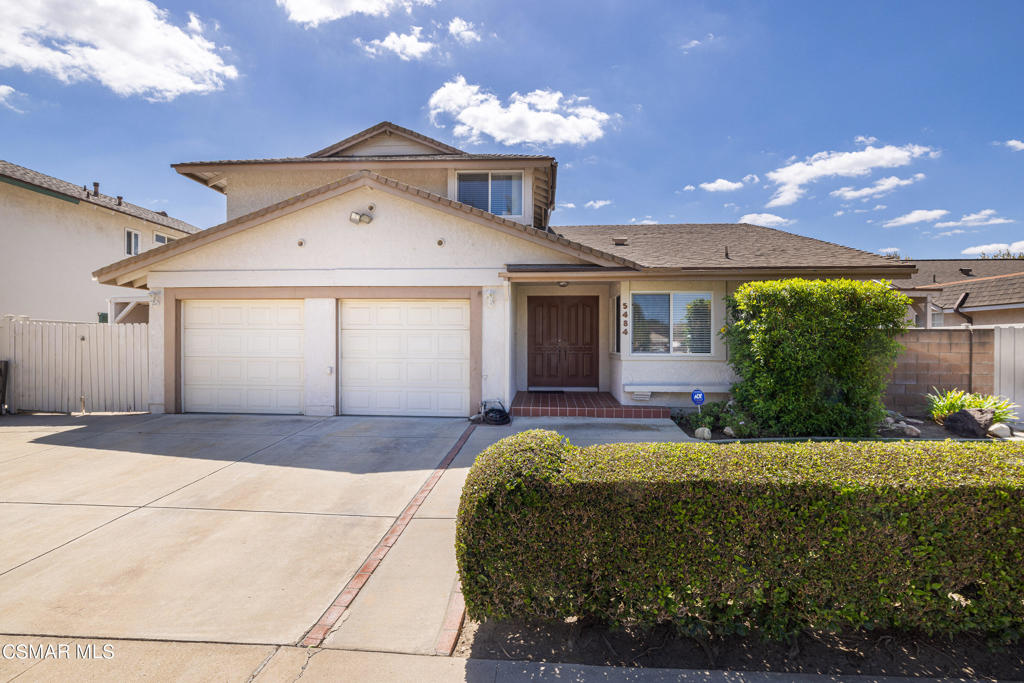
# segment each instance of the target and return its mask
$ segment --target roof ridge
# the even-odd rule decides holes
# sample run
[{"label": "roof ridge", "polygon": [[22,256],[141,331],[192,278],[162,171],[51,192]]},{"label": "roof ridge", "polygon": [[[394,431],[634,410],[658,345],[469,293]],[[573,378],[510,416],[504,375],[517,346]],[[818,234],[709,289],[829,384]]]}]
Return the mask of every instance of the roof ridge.
[{"label": "roof ridge", "polygon": [[384,131],[389,130],[406,137],[451,154],[464,153],[462,150],[413,130],[385,120],[378,123],[308,155],[309,158],[321,158],[329,156],[335,152],[357,144]]},{"label": "roof ridge", "polygon": [[942,283],[934,283],[918,286],[917,289],[930,289],[961,285],[967,285],[979,282],[997,279],[1017,277],[1024,277],[1024,268],[1020,271],[996,275],[977,277],[973,277],[950,281]]}]

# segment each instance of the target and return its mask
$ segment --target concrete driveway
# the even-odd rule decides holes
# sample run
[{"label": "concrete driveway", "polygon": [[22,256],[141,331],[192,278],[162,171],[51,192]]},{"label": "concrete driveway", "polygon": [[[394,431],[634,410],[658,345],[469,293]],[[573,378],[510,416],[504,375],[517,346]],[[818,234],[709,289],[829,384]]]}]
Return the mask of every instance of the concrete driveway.
[{"label": "concrete driveway", "polygon": [[267,416],[142,416],[0,417],[0,633],[277,644],[295,643],[316,622],[465,429],[464,419],[316,418]]}]

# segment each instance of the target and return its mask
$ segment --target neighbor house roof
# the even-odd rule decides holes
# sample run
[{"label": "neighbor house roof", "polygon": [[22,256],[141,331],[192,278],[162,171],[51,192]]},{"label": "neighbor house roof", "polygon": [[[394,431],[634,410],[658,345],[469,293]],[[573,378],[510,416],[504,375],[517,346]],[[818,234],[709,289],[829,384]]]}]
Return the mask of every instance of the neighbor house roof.
[{"label": "neighbor house roof", "polygon": [[396,134],[435,149],[442,153],[457,154],[463,154],[463,151],[450,145],[412,130],[387,121],[384,121],[315,152],[311,153],[308,157],[322,157],[333,156],[374,136],[381,134],[389,135]]},{"label": "neighbor house roof", "polygon": [[824,241],[757,225],[740,223],[736,224],[686,224],[555,226],[550,228],[571,240],[634,262],[646,269],[687,270],[721,270],[750,269],[832,271],[854,272],[860,270],[880,271],[888,277],[902,278],[915,271],[912,264]]},{"label": "neighbor house roof", "polygon": [[637,264],[624,257],[613,255],[566,238],[547,230],[536,228],[504,218],[462,203],[366,170],[361,170],[346,177],[162,246],[119,261],[99,269],[92,274],[102,283],[128,284],[134,280],[117,280],[122,277],[139,271],[178,255],[275,218],[368,184],[384,188],[394,193],[456,212],[471,220],[500,229],[507,233],[517,233],[531,240],[596,263],[600,265],[638,268]]},{"label": "neighbor house roof", "polygon": [[977,307],[1019,305],[1024,306],[1024,272],[983,277],[967,278],[957,281],[918,287],[922,290],[939,290],[939,295],[931,301],[943,309],[952,309],[964,293],[969,294],[963,305],[963,310],[970,310]]},{"label": "neighbor house roof", "polygon": [[908,261],[917,266],[918,272],[907,281],[899,283],[901,289],[929,287],[936,284],[946,283],[1014,273],[1024,273],[1024,259],[979,259],[925,259]]},{"label": "neighbor house roof", "polygon": [[104,194],[94,195],[92,191],[85,188],[7,161],[0,160],[0,182],[40,190],[75,203],[85,202],[162,226],[186,233],[196,233],[199,228],[181,220],[169,216],[163,212],[157,212]]}]

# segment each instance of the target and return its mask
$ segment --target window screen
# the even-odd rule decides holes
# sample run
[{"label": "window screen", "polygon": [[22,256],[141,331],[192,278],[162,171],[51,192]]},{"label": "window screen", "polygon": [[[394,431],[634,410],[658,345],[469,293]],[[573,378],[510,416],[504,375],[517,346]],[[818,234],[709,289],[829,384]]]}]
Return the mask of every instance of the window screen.
[{"label": "window screen", "polygon": [[491,178],[491,213],[498,215],[522,215],[523,176],[519,173],[492,173]]},{"label": "window screen", "polygon": [[489,173],[464,173],[458,175],[458,201],[485,211],[489,211]]},{"label": "window screen", "polygon": [[633,324],[632,345],[632,351],[636,353],[670,353],[670,294],[632,294],[632,320]]},{"label": "window screen", "polygon": [[678,353],[711,354],[711,301],[706,293],[672,293],[672,351]]}]

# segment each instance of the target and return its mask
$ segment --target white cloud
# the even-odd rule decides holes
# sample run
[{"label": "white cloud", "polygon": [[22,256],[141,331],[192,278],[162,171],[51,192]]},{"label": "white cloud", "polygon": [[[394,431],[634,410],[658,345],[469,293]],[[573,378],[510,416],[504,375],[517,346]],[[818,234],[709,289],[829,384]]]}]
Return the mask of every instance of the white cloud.
[{"label": "white cloud", "polygon": [[746,223],[768,227],[777,227],[790,224],[792,221],[771,213],[754,213],[741,216],[737,223]]},{"label": "white cloud", "polygon": [[743,182],[733,182],[720,178],[719,178],[714,181],[702,183],[699,184],[699,187],[704,190],[710,192],[732,191],[737,190],[743,187]]},{"label": "white cloud", "polygon": [[643,218],[639,219],[635,217],[630,220],[630,224],[647,225],[656,225],[661,223],[654,219],[649,214]]},{"label": "white cloud", "polygon": [[877,137],[871,136],[858,135],[854,139],[855,144],[867,145],[871,145],[878,141]]},{"label": "white cloud", "polygon": [[891,176],[879,179],[869,186],[858,189],[849,186],[830,192],[831,196],[839,197],[845,200],[864,199],[871,197],[885,195],[900,187],[911,185],[925,178],[925,173],[918,173],[909,178],[902,179],[896,176]]},{"label": "white cloud", "polygon": [[576,204],[572,202],[561,202],[556,205],[560,208],[569,209],[576,209]]},{"label": "white cloud", "polygon": [[884,210],[888,208],[888,206],[883,204],[876,204],[873,208],[872,210],[877,211],[879,211]]},{"label": "white cloud", "polygon": [[591,200],[585,203],[584,206],[591,209],[599,209],[612,204],[613,202],[610,200]]},{"label": "white cloud", "polygon": [[898,254],[901,250],[897,247],[887,247],[878,249],[878,252],[882,254]]},{"label": "white cloud", "polygon": [[470,84],[460,75],[444,84],[428,99],[431,120],[436,124],[443,114],[455,118],[454,135],[472,142],[481,142],[484,134],[505,145],[514,145],[524,143],[581,145],[601,138],[613,117],[586,103],[586,99],[573,96],[565,97],[561,91],[535,90],[524,95],[517,92],[512,93],[507,105],[503,105],[497,96],[482,89],[480,85]]},{"label": "white cloud", "polygon": [[936,234],[936,237],[948,237],[962,234],[966,234],[966,231],[961,229],[955,229],[951,230],[942,232]]},{"label": "white cloud", "polygon": [[427,40],[421,40],[422,27],[412,26],[408,34],[398,34],[391,31],[383,40],[375,39],[365,43],[357,37],[353,42],[364,49],[368,53],[377,57],[385,51],[389,51],[395,54],[404,61],[417,60],[421,59],[437,45]]},{"label": "white cloud", "polygon": [[711,42],[715,40],[715,37],[713,33],[708,33],[703,40],[696,39],[692,39],[680,45],[680,47],[684,52],[685,55],[691,50]]},{"label": "white cloud", "polygon": [[695,191],[696,187],[692,184],[688,184],[682,189],[685,191]]},{"label": "white cloud", "polygon": [[464,44],[468,44],[474,42],[480,42],[481,38],[480,34],[475,29],[474,24],[459,17],[455,17],[449,22],[448,29],[450,34]]},{"label": "white cloud", "polygon": [[843,210],[836,210],[833,215],[836,217],[837,217],[841,216],[845,214],[845,211]]},{"label": "white cloud", "polygon": [[986,209],[972,214],[966,214],[956,221],[948,221],[936,223],[936,227],[941,228],[963,226],[970,226],[972,227],[1012,223],[1013,220],[996,216],[996,211],[993,209]]},{"label": "white cloud", "polygon": [[1024,141],[1019,140],[1015,139],[1009,139],[1011,140],[1006,140],[1003,144],[1011,149],[1015,151],[1024,151]]},{"label": "white cloud", "polygon": [[196,30],[202,23],[192,14],[186,30],[169,22],[168,13],[147,0],[79,0],[75,2],[5,2],[0,27],[0,67],[18,67],[26,71],[42,71],[66,83],[94,80],[121,96],[141,95],[152,101],[168,101],[187,93],[208,93],[222,89],[226,80],[238,78],[237,68],[224,62],[213,43]]},{"label": "white cloud", "polygon": [[989,254],[1008,250],[1015,253],[1024,252],[1024,240],[1009,244],[1007,243],[996,243],[974,246],[964,249],[961,253],[965,255],[979,255],[985,252]]},{"label": "white cloud", "polygon": [[204,32],[204,27],[198,16],[192,12],[188,12],[189,20],[187,24],[187,29],[191,32],[200,34]]},{"label": "white cloud", "polygon": [[869,146],[861,150],[850,152],[825,151],[814,154],[803,161],[795,162],[768,173],[767,178],[778,186],[767,207],[791,205],[806,194],[806,184],[828,177],[853,177],[867,175],[874,169],[908,165],[912,160],[925,154],[937,155],[929,147],[909,144],[902,146],[887,145],[882,147]]},{"label": "white cloud", "polygon": [[948,214],[950,211],[938,209],[930,210],[918,209],[906,214],[890,220],[883,224],[884,227],[896,227],[914,224],[924,222],[933,222]]},{"label": "white cloud", "polygon": [[15,95],[20,93],[11,86],[3,84],[0,84],[0,105],[9,109],[17,113],[24,113],[23,111],[15,106],[11,100]]},{"label": "white cloud", "polygon": [[432,5],[436,0],[277,0],[277,5],[286,9],[289,20],[311,27],[315,27],[323,23],[347,17],[354,14],[362,14],[386,17],[394,10],[401,9],[410,12],[413,4]]},{"label": "white cloud", "polygon": [[760,178],[755,174],[751,173],[744,176],[741,180],[745,183],[751,184],[755,184],[760,182]]}]

